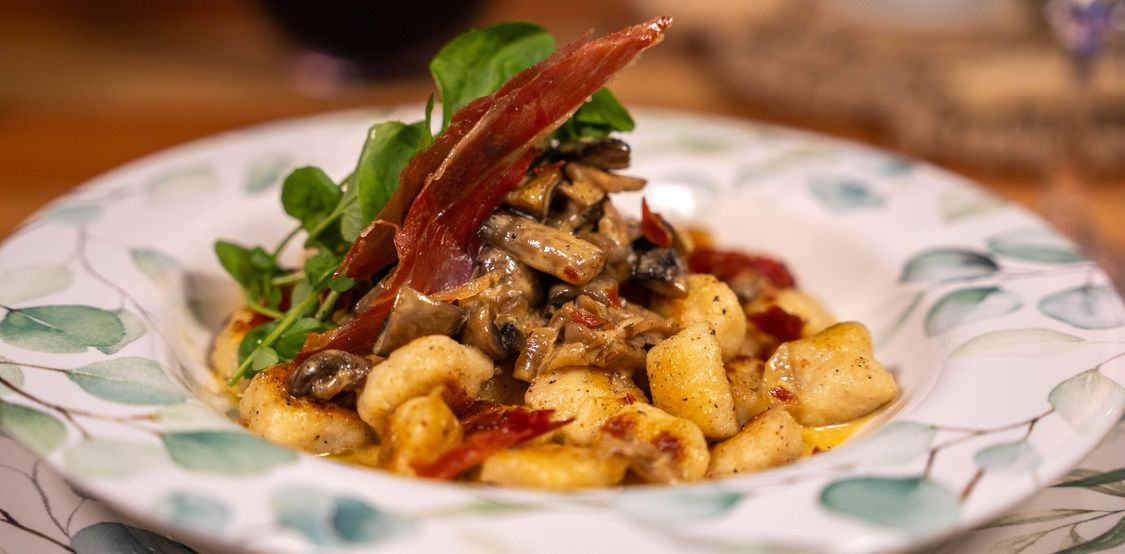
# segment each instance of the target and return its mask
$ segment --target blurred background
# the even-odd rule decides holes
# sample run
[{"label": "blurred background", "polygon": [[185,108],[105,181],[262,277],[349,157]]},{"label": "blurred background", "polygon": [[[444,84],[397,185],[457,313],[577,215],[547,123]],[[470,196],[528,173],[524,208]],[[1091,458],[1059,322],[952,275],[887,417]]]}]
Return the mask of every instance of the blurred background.
[{"label": "blurred background", "polygon": [[354,107],[423,101],[433,89],[425,64],[443,43],[470,26],[515,19],[539,22],[564,43],[590,27],[601,33],[662,13],[674,14],[677,24],[667,40],[612,86],[628,106],[655,106],[749,118],[847,137],[933,161],[977,180],[996,192],[1044,214],[1106,261],[1120,263],[1125,244],[1125,11],[1117,0],[706,0],[557,1],[537,0],[386,1],[372,0],[2,0],[0,8],[0,238],[53,197],[86,180],[133,158],[191,139],[259,122]]}]

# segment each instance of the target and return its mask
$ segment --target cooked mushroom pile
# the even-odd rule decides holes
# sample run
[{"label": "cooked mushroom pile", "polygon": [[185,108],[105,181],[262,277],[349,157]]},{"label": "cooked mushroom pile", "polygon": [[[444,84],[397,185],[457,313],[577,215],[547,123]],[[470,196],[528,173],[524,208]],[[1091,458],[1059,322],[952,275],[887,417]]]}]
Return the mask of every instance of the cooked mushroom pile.
[{"label": "cooked mushroom pile", "polygon": [[[474,276],[462,285],[430,295],[402,286],[370,352],[363,355],[328,349],[295,363],[280,364],[256,375],[242,393],[239,407],[242,420],[253,432],[278,443],[406,475],[549,489],[569,489],[631,483],[679,483],[752,472],[793,461],[814,450],[833,446],[816,441],[816,429],[855,422],[890,402],[899,392],[892,376],[875,360],[868,331],[858,323],[836,323],[814,299],[800,291],[785,266],[769,257],[715,249],[706,235],[677,228],[644,206],[640,220],[622,215],[611,200],[613,193],[643,189],[644,180],[616,173],[629,165],[629,147],[618,139],[609,138],[561,143],[545,152],[476,232],[480,245]],[[246,315],[234,318],[218,340],[214,362],[223,378],[235,370],[234,348],[250,326]],[[369,291],[337,316],[339,324],[364,311],[383,286],[374,280]]]}]

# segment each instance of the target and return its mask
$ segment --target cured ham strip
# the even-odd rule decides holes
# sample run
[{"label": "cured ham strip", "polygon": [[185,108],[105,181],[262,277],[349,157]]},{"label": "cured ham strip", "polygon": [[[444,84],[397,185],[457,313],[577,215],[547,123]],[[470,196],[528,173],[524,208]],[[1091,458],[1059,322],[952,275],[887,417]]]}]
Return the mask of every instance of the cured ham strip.
[{"label": "cured ham strip", "polygon": [[692,252],[688,264],[691,271],[695,273],[710,273],[722,281],[729,282],[742,274],[747,273],[761,275],[779,289],[796,288],[796,280],[785,264],[774,258],[767,256],[728,250],[720,250],[707,247],[699,247]]},{"label": "cured ham strip", "polygon": [[361,234],[349,249],[341,266],[349,278],[367,278],[394,262],[397,257],[394,241],[395,230],[403,223],[407,213],[424,186],[443,174],[439,169],[448,163],[455,148],[477,124],[493,104],[494,100],[525,84],[540,73],[537,69],[569,54],[578,47],[588,42],[591,33],[587,33],[556,52],[546,60],[513,77],[492,95],[482,97],[465,105],[454,114],[447,129],[435,141],[432,145],[411,159],[400,175],[399,186],[375,219]]},{"label": "cured ham strip", "polygon": [[467,437],[461,442],[430,463],[414,465],[418,476],[439,479],[453,479],[484,461],[487,457],[499,451],[519,444],[560,427],[573,420],[550,420],[555,410],[533,410],[520,406],[489,405],[479,408],[481,412],[461,418]]},{"label": "cured ham strip", "polygon": [[[579,39],[542,62],[516,75],[494,94],[471,102],[456,112],[449,128],[434,144],[416,156],[402,173],[400,188],[379,218],[350,249],[344,262],[348,277],[366,277],[390,264],[397,253],[399,263],[372,306],[341,327],[324,334],[310,334],[297,358],[298,364],[315,352],[328,348],[366,354],[375,341],[399,288],[405,284],[427,295],[465,282],[471,277],[477,228],[524,175],[542,141],[580,108],[582,104],[644,50],[660,42],[672,19],[664,16],[594,40]],[[395,230],[392,224],[406,212],[400,229]],[[387,238],[393,233],[393,255]]]}]

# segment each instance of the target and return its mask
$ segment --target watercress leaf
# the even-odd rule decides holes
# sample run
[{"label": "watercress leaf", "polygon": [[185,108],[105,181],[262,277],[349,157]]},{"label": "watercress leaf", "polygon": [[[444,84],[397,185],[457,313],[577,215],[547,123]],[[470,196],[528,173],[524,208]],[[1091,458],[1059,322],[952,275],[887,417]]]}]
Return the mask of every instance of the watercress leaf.
[{"label": "watercress leaf", "polygon": [[421,149],[425,136],[424,121],[408,124],[396,121],[389,121],[371,126],[361,153],[352,182],[356,188],[357,198],[364,227],[373,220],[398,187],[400,174],[408,162]]},{"label": "watercress leaf", "polygon": [[253,354],[256,349],[260,346],[264,339],[278,327],[279,322],[275,320],[263,324],[253,328],[245,335],[238,349],[238,354],[239,364],[241,364],[249,357]]},{"label": "watercress leaf", "polygon": [[334,291],[338,293],[343,293],[352,288],[355,284],[355,280],[347,277],[346,275],[341,274],[341,275],[334,277],[329,281],[328,286]]},{"label": "watercress leaf", "polygon": [[304,344],[307,334],[311,332],[319,333],[331,329],[332,325],[310,317],[299,319],[279,337],[273,346],[281,361],[288,361],[293,359]]},{"label": "watercress leaf", "polygon": [[[309,332],[323,332],[332,328],[331,324],[309,317],[297,319],[272,345],[272,349],[277,356],[277,360],[271,365],[292,360],[303,345]],[[254,328],[246,334],[239,348],[239,364],[243,363],[248,357],[255,356],[250,363],[255,364],[260,362],[259,356],[269,356],[260,352],[266,348],[259,348],[265,338],[276,330],[280,321],[271,321]],[[252,366],[253,373],[261,369]]]},{"label": "watercress leaf", "polygon": [[427,147],[433,143],[434,137],[432,131],[432,114],[434,106],[434,96],[432,93],[428,98],[425,110],[425,115],[423,123],[423,135],[422,148]]},{"label": "watercress leaf", "polygon": [[279,356],[273,348],[269,347],[262,347],[255,349],[251,355],[251,370],[256,373],[273,366],[280,362]]},{"label": "watercress leaf", "polygon": [[335,209],[343,193],[330,177],[317,167],[302,167],[295,170],[288,175],[282,185],[282,204],[286,213],[300,221],[306,230],[311,230]]},{"label": "watercress leaf", "polygon": [[250,251],[242,246],[226,241],[217,241],[214,246],[215,253],[224,269],[244,288],[248,288],[249,284],[252,280],[254,272],[250,262]]},{"label": "watercress leaf", "polygon": [[339,257],[330,252],[320,251],[307,259],[305,263],[304,268],[306,279],[311,286],[313,290],[321,289],[331,277],[339,265],[341,261]]},{"label": "watercress leaf", "polygon": [[313,289],[307,280],[303,280],[295,284],[291,293],[291,299],[290,303],[295,306],[301,304],[309,295],[313,293]]},{"label": "watercress leaf", "polygon": [[279,270],[275,258],[261,247],[256,247],[248,251],[248,255],[247,259],[251,268],[255,275],[271,275]]},{"label": "watercress leaf", "polygon": [[590,138],[602,138],[614,131],[626,132],[635,129],[635,123],[628,112],[607,88],[602,88],[597,92],[556,132],[556,136],[561,139]]},{"label": "watercress leaf", "polygon": [[257,299],[266,298],[271,305],[275,305],[280,299],[279,294],[270,282],[280,271],[275,259],[268,253],[259,247],[250,249],[237,244],[225,241],[217,241],[215,245],[215,251],[220,263],[224,268],[247,293]]},{"label": "watercress leaf", "polygon": [[350,175],[342,181],[341,185],[344,192],[339,209],[341,210],[340,227],[341,238],[349,244],[355,241],[365,228],[367,224],[364,220],[358,201],[353,175]]},{"label": "watercress leaf", "polygon": [[517,73],[548,57],[555,49],[554,39],[540,26],[524,22],[508,22],[470,31],[459,36],[445,46],[430,63],[430,70],[441,95],[443,113],[441,129],[447,128],[453,113],[472,100],[493,92]]}]

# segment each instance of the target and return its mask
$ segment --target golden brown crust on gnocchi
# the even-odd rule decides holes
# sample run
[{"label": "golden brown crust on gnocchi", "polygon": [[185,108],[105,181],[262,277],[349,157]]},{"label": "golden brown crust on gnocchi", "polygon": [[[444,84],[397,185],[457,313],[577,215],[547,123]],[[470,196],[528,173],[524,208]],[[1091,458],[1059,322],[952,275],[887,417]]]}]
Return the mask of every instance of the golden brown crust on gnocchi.
[{"label": "golden brown crust on gnocchi", "polygon": [[498,485],[549,490],[566,490],[610,486],[620,483],[624,477],[630,462],[622,457],[604,454],[588,447],[545,444],[501,451],[487,458],[481,466],[480,478],[482,482]]},{"label": "golden brown crust on gnocchi", "polygon": [[899,390],[892,375],[875,359],[870,335],[864,326],[852,321],[834,325],[811,337],[782,344],[768,361],[763,378],[763,386],[778,403],[790,411],[799,423],[808,426],[819,426],[843,423],[868,414],[894,399]]},{"label": "golden brown crust on gnocchi", "polygon": [[738,428],[731,388],[723,367],[720,345],[714,329],[708,322],[697,322],[689,325],[681,331],[652,348],[647,355],[646,368],[654,405],[671,414],[688,420],[697,425],[708,439],[721,439],[734,435]]},{"label": "golden brown crust on gnocchi", "polygon": [[707,474],[708,478],[717,478],[759,471],[794,461],[802,455],[802,441],[801,428],[785,409],[774,407],[755,416],[736,435],[713,446]]},{"label": "golden brown crust on gnocchi", "polygon": [[318,454],[332,454],[353,450],[370,444],[375,438],[371,428],[361,420],[355,410],[337,404],[319,401],[305,397],[294,397],[289,394],[286,384],[293,369],[292,364],[284,364],[270,368],[256,375],[242,395],[239,404],[241,422],[251,431],[269,440],[297,449]]},{"label": "golden brown crust on gnocchi", "polygon": [[442,388],[446,402],[455,403],[475,399],[484,383],[494,375],[494,367],[491,359],[474,347],[463,345],[446,336],[434,335],[417,339],[396,350],[384,361],[372,369],[357,400],[357,410],[360,417],[375,430],[383,432],[390,414],[403,403],[413,398],[430,394],[434,389]]},{"label": "golden brown crust on gnocchi", "polygon": [[633,404],[622,409],[601,427],[597,444],[598,450],[607,455],[619,455],[628,460],[631,470],[648,482],[672,484],[699,480],[705,475],[710,456],[706,441],[699,427],[687,420],[676,417],[656,407],[644,404]]}]

